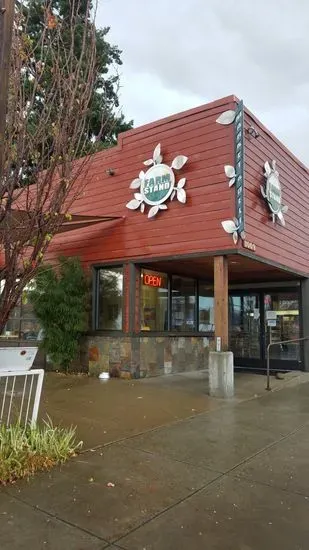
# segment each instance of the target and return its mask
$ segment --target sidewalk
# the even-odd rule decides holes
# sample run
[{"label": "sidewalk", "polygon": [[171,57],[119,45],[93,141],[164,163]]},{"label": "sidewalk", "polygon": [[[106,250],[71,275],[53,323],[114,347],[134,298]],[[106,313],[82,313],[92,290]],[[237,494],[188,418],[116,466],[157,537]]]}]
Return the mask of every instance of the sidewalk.
[{"label": "sidewalk", "polygon": [[[96,418],[87,443],[100,445],[83,453],[62,468],[0,491],[0,550],[24,549],[79,550],[119,549],[130,550],[272,550],[305,550],[309,545],[309,383],[288,383],[284,389],[273,393],[260,392],[260,397],[245,399],[245,388],[251,387],[247,378],[235,400],[228,402],[211,400],[202,394],[198,379],[189,384],[154,381],[137,383],[130,389],[129,385],[115,383],[114,402],[108,400],[108,391],[103,389],[112,418]],[[65,413],[64,424],[69,418],[69,402],[75,403],[81,395],[79,383],[73,382],[69,391],[59,382],[58,392],[52,397],[47,387],[48,405],[59,406],[58,415]],[[87,404],[82,400],[79,416],[85,419],[84,434],[90,427]],[[72,395],[65,406],[65,391]],[[110,427],[110,433],[104,434],[104,425]],[[83,394],[88,399],[85,382]],[[262,386],[262,379],[254,383]],[[135,430],[134,420],[139,419]],[[73,406],[72,414],[78,414]],[[117,422],[117,414],[123,422]]]},{"label": "sidewalk", "polygon": [[[101,382],[97,379],[85,376],[69,376],[49,374],[45,378],[41,409],[43,418],[47,413],[56,424],[77,425],[78,436],[84,443],[84,449],[121,440],[132,436],[206,412],[212,411],[260,396],[265,396],[266,377],[245,373],[235,375],[235,398],[231,401],[210,398],[208,394],[208,373],[204,371],[127,381],[116,379]],[[309,381],[309,373],[300,373],[295,372],[287,374],[284,381],[279,381],[272,377],[272,389],[277,390],[289,385],[298,384],[303,381]]]}]

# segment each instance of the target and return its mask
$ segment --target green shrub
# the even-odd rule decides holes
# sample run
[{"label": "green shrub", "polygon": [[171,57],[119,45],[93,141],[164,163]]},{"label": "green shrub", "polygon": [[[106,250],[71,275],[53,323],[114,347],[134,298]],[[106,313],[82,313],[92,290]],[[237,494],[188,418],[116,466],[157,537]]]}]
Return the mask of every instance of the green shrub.
[{"label": "green shrub", "polygon": [[50,265],[42,265],[35,279],[34,289],[29,294],[29,298],[33,306],[34,312],[42,327],[44,336],[42,347],[53,362],[67,373],[72,362],[78,355],[80,343],[80,337],[87,328],[88,324],[88,281],[78,258],[67,258],[61,257],[56,270]]},{"label": "green shrub", "polygon": [[66,428],[54,427],[49,418],[48,422],[44,422],[43,426],[29,427],[24,428],[18,424],[7,427],[3,425],[0,426],[0,484],[6,484],[19,478],[28,477],[39,470],[48,470],[54,466],[62,463],[71,457],[75,455],[78,450],[82,446],[82,442],[77,443],[75,428]]}]

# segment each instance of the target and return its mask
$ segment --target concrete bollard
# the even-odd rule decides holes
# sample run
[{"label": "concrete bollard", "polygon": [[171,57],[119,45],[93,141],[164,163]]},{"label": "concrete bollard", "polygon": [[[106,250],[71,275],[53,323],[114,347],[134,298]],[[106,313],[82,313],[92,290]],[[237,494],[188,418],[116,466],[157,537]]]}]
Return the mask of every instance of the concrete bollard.
[{"label": "concrete bollard", "polygon": [[210,352],[209,357],[209,395],[213,397],[230,398],[234,396],[234,373],[233,352]]}]

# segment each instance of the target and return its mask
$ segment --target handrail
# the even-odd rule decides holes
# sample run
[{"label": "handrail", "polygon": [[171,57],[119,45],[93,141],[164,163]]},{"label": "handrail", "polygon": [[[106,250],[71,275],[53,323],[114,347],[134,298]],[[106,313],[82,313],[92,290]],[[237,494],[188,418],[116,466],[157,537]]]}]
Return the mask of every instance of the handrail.
[{"label": "handrail", "polygon": [[271,391],[270,382],[270,348],[273,346],[285,344],[290,343],[294,343],[294,344],[298,343],[302,341],[309,340],[309,336],[305,337],[303,337],[298,339],[279,341],[281,342],[275,342],[268,344],[267,349],[267,382],[266,389],[267,391]]}]

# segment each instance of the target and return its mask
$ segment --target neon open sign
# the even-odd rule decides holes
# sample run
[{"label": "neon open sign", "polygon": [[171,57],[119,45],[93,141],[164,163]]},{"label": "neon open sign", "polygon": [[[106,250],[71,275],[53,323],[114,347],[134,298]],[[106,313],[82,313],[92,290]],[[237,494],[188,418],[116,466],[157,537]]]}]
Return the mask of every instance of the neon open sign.
[{"label": "neon open sign", "polygon": [[143,274],[143,284],[147,286],[158,287],[162,287],[163,282],[163,278],[159,276],[146,274]]}]

